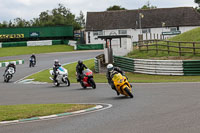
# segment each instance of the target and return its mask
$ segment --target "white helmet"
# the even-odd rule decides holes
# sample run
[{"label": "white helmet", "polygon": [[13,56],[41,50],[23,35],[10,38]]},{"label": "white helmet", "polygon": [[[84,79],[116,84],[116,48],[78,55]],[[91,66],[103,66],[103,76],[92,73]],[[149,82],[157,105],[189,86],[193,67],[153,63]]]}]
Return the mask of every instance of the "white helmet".
[{"label": "white helmet", "polygon": [[113,70],[113,65],[112,64],[108,64],[107,67],[108,72],[109,71]]}]

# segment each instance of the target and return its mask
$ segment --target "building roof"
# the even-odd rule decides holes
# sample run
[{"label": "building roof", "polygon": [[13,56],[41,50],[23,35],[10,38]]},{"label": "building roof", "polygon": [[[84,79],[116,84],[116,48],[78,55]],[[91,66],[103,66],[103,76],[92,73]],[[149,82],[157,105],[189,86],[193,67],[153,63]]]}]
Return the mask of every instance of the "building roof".
[{"label": "building roof", "polygon": [[139,29],[139,13],[142,13],[144,16],[141,21],[141,27],[144,28],[157,28],[162,27],[162,22],[164,22],[166,27],[187,26],[200,26],[200,13],[199,13],[192,7],[179,7],[175,8],[161,8],[145,10],[141,9],[135,10],[124,10],[114,11],[94,12],[88,12],[87,14],[86,31],[93,30],[97,30],[118,29],[127,29],[131,28],[135,29]]}]

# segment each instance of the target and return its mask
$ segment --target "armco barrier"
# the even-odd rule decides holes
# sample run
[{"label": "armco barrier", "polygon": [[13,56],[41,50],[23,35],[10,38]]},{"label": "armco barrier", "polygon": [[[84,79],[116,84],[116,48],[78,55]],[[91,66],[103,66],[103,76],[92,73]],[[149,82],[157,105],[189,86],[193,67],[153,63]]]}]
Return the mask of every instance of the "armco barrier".
[{"label": "armco barrier", "polygon": [[134,60],[130,58],[128,58],[117,56],[112,57],[114,58],[114,66],[117,66],[121,68],[122,70],[130,72],[134,72]]},{"label": "armco barrier", "polygon": [[78,44],[76,49],[79,50],[94,50],[103,49],[103,44],[79,44],[79,46]]},{"label": "armco barrier", "polygon": [[2,48],[7,47],[14,47],[27,46],[27,42],[26,41],[22,41],[20,42],[3,42],[2,44]]},{"label": "armco barrier", "polygon": [[12,61],[4,62],[0,62],[0,67],[5,67],[11,62],[13,62],[15,65],[24,64],[24,60],[15,60],[17,61]]},{"label": "armco barrier", "polygon": [[134,59],[134,72],[139,73],[149,74],[164,75],[184,75],[183,70],[182,64],[183,64],[181,60],[155,60],[139,59]]},{"label": "armco barrier", "polygon": [[200,61],[196,60],[197,61],[187,60],[188,61],[184,60],[157,60],[139,59],[135,59],[117,56],[114,56],[114,65],[120,67],[122,70],[132,72],[148,74],[161,75],[200,75]]},{"label": "armco barrier", "polygon": [[183,67],[184,75],[200,75],[200,60],[187,60],[183,61]]},{"label": "armco barrier", "polygon": [[96,58],[95,57],[94,64],[95,62],[95,67],[94,68],[96,73],[99,73],[100,71],[99,69],[100,65],[100,60]]},{"label": "armco barrier", "polygon": [[4,42],[0,43],[0,48],[3,47],[1,48],[9,47],[13,47],[28,46],[37,46],[52,45],[67,44],[68,44],[69,40],[43,40],[39,41],[27,41],[13,42]]}]

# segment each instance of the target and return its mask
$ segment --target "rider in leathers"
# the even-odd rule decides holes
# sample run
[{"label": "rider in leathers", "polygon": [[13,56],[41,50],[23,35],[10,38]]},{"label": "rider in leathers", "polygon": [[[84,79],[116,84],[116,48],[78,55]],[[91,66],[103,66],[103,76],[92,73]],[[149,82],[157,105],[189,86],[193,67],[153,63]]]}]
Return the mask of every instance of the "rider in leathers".
[{"label": "rider in leathers", "polygon": [[53,68],[54,78],[53,76],[54,81],[56,81],[57,75],[57,70],[61,65],[57,59],[56,61],[55,59]]},{"label": "rider in leathers", "polygon": [[115,86],[113,81],[112,80],[112,76],[115,76],[111,74],[113,73],[111,72],[117,71],[115,72],[121,73],[124,77],[125,75],[125,73],[118,67],[113,67],[113,65],[112,64],[108,64],[107,67],[107,71],[106,75],[108,82],[111,86],[111,88],[117,92],[117,95],[121,94],[117,91],[117,90]]},{"label": "rider in leathers", "polygon": [[10,67],[14,68],[14,72],[16,72],[16,67],[14,63],[12,62],[10,62],[9,65],[6,66],[6,69],[3,75],[4,77],[5,75],[5,74],[9,68]]},{"label": "rider in leathers", "polygon": [[86,65],[84,64],[83,63],[81,60],[79,60],[77,66],[76,65],[77,78],[77,82],[80,82],[82,78],[82,73],[83,75],[82,71],[83,73],[84,68],[87,69]]}]

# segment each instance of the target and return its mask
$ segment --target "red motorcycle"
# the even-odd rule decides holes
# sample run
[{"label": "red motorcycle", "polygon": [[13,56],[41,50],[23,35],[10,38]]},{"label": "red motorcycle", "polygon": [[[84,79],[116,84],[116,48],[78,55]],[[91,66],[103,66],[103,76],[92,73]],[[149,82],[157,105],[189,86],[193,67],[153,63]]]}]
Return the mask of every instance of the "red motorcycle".
[{"label": "red motorcycle", "polygon": [[96,87],[96,85],[93,78],[93,72],[89,69],[85,69],[83,72],[83,76],[80,82],[80,83],[83,88],[92,87],[94,90]]}]

